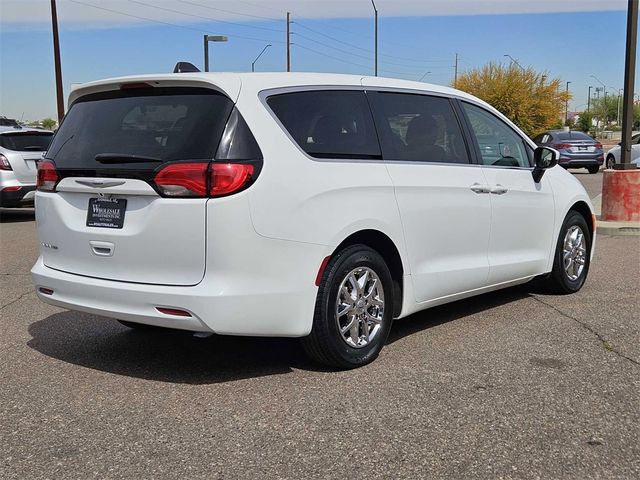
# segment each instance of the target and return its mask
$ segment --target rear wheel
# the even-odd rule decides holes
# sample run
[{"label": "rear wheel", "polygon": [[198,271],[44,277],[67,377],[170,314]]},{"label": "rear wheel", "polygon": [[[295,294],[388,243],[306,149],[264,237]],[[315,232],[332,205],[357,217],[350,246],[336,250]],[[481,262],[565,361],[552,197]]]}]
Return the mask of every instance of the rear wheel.
[{"label": "rear wheel", "polygon": [[573,210],[568,213],[561,229],[556,248],[552,273],[544,280],[544,285],[551,293],[563,294],[574,293],[581,289],[586,279],[590,265],[591,243],[591,235],[584,217],[579,213]]},{"label": "rear wheel", "polygon": [[374,250],[364,245],[355,245],[346,248],[334,255],[326,267],[317,296],[312,330],[309,336],[302,339],[302,344],[306,352],[313,360],[326,365],[347,369],[363,366],[373,361],[382,349],[390,331],[393,318],[393,286],[390,272],[382,257]]},{"label": "rear wheel", "polygon": [[588,167],[588,172],[591,174],[596,174],[599,172],[600,166],[598,165],[594,165],[596,166],[592,166]]},{"label": "rear wheel", "polygon": [[609,169],[613,169],[616,162],[615,161],[615,157],[612,155],[608,155],[606,159],[606,168]]}]

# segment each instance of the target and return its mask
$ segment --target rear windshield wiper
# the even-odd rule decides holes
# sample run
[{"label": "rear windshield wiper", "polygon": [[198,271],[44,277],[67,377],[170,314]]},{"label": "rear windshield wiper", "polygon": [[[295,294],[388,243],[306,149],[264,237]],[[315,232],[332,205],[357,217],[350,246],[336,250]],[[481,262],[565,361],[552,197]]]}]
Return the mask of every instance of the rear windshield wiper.
[{"label": "rear windshield wiper", "polygon": [[45,149],[41,146],[26,146],[22,148],[22,151],[42,151]]},{"label": "rear windshield wiper", "polygon": [[104,164],[115,164],[138,163],[150,163],[163,162],[163,160],[156,157],[142,156],[130,154],[105,153],[95,155],[95,161]]}]

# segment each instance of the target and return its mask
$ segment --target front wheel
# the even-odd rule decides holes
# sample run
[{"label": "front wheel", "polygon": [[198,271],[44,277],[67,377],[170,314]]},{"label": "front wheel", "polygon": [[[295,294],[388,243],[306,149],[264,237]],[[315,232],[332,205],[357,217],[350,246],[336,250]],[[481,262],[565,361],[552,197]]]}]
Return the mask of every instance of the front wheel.
[{"label": "front wheel", "polygon": [[545,279],[546,288],[553,293],[562,294],[575,293],[581,289],[586,279],[590,264],[592,238],[586,220],[580,213],[572,210],[568,214],[561,229],[556,248],[552,273]]},{"label": "front wheel", "polygon": [[606,161],[606,168],[609,169],[613,169],[616,162],[615,159],[616,158],[612,155],[608,155]]},{"label": "front wheel", "polygon": [[310,335],[302,339],[302,344],[306,352],[313,360],[326,365],[346,369],[354,368],[368,364],[376,358],[383,347],[392,325],[394,303],[392,278],[384,259],[374,250],[364,245],[354,245],[345,248],[334,255],[325,269],[317,296],[312,329]]},{"label": "front wheel", "polygon": [[591,174],[597,174],[599,171],[600,167],[601,166],[598,165],[594,166],[588,167],[588,172]]}]

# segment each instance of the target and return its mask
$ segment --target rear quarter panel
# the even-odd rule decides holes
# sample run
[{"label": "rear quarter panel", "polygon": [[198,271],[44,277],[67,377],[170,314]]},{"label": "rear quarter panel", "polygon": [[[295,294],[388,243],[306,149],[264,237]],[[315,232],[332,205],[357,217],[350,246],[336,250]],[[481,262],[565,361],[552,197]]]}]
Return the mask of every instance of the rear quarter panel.
[{"label": "rear quarter panel", "polygon": [[333,247],[337,246],[350,234],[366,229],[378,230],[390,237],[399,250],[403,265],[407,265],[404,253],[404,242],[394,190],[385,164],[381,161],[335,160],[319,160],[308,157],[293,141],[258,97],[241,94],[237,106],[255,136],[264,156],[264,164],[261,174],[249,191],[250,207],[254,227],[257,233],[269,238],[317,244]]}]

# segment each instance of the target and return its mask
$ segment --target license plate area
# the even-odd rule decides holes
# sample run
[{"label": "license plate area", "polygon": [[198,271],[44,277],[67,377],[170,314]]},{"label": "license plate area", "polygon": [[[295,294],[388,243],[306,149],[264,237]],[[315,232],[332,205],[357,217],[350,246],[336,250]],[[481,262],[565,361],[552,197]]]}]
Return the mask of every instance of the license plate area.
[{"label": "license plate area", "polygon": [[89,199],[86,225],[89,227],[108,228],[122,229],[126,210],[127,199],[117,199],[111,198],[99,197]]}]

